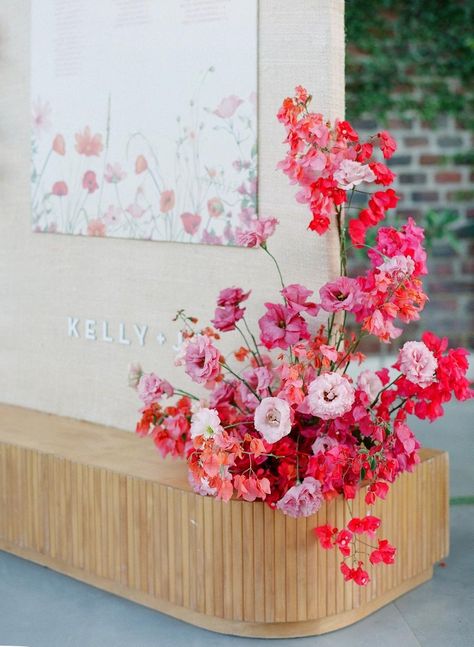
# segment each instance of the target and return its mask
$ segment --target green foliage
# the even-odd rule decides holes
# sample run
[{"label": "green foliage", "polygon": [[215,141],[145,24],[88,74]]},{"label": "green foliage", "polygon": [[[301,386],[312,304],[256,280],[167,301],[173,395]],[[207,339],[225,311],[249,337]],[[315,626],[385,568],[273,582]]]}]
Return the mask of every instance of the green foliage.
[{"label": "green foliage", "polygon": [[346,0],[347,76],[347,114],[349,119],[363,115],[384,119],[391,113],[406,119],[414,114],[431,123],[440,115],[451,114],[462,120],[468,128],[474,129],[473,104],[474,37],[471,30],[474,23],[474,0]]}]

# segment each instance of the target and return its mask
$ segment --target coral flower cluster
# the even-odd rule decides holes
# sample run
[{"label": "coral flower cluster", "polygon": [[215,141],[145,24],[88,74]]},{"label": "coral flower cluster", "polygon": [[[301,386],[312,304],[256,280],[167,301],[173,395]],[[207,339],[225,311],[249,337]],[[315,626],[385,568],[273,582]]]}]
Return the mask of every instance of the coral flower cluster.
[{"label": "coral flower cluster", "polygon": [[[277,116],[285,126],[288,154],[279,166],[299,188],[296,200],[307,204],[312,216],[308,228],[321,235],[331,228],[337,229],[341,248],[341,275],[319,288],[318,292],[299,284],[286,284],[275,257],[269,252],[268,239],[278,224],[274,218],[262,218],[241,240],[247,246],[260,247],[276,263],[281,287],[276,300],[265,302],[256,332],[245,317],[250,290],[232,286],[219,291],[211,326],[202,327],[182,310],[176,316],[182,324],[182,344],[175,361],[201,390],[196,395],[172,385],[167,381],[134,365],[129,378],[143,404],[137,433],[151,437],[163,456],[170,455],[187,459],[190,482],[197,493],[227,501],[235,496],[249,502],[262,500],[278,513],[300,518],[315,515],[325,502],[342,495],[349,508],[360,489],[364,495],[366,510],[338,529],[327,524],[315,526],[315,539],[323,548],[340,552],[342,577],[359,585],[367,585],[373,565],[394,563],[396,548],[378,534],[382,521],[370,511],[377,499],[384,499],[398,475],[417,466],[419,443],[409,426],[409,415],[432,421],[443,414],[443,405],[454,396],[461,401],[473,396],[467,377],[467,350],[448,348],[448,342],[427,331],[420,340],[404,343],[393,366],[375,372],[365,368],[358,347],[363,337],[371,334],[387,344],[401,333],[400,325],[418,319],[426,301],[421,278],[427,273],[422,229],[411,219],[399,229],[380,226],[374,247],[368,250],[370,266],[364,275],[349,278],[346,271],[347,244],[363,245],[366,230],[382,221],[387,210],[396,206],[398,197],[390,186],[394,176],[375,153],[387,160],[397,147],[390,134],[382,131],[365,143],[347,121],[328,122],[322,115],[309,111],[310,95],[299,86],[294,97],[285,100]],[[218,347],[221,336],[230,334],[240,342],[233,354],[223,356]],[[353,216],[349,208],[354,191],[367,192],[367,207]]]}]

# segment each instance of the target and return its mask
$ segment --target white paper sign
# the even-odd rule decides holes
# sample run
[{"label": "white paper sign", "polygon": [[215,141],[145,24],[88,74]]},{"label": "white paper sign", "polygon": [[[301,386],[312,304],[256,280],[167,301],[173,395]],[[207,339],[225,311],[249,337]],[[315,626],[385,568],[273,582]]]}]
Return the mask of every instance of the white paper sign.
[{"label": "white paper sign", "polygon": [[32,218],[34,231],[216,244],[234,244],[238,230],[245,231],[256,216],[257,189],[256,122],[257,56],[257,0],[32,0]]}]

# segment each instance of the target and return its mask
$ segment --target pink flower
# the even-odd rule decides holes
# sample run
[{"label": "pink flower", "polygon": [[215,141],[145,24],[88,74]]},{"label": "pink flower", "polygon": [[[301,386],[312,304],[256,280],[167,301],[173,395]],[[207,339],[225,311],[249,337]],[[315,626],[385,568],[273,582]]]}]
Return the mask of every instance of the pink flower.
[{"label": "pink flower", "polygon": [[135,165],[135,172],[136,174],[140,174],[147,170],[148,168],[148,164],[146,159],[143,155],[139,155],[136,160]]},{"label": "pink flower", "polygon": [[429,386],[435,379],[435,373],[438,363],[432,351],[428,349],[424,342],[410,341],[405,343],[400,351],[397,363],[399,367],[400,372],[405,375],[407,379],[422,388]]},{"label": "pink flower", "polygon": [[224,211],[224,206],[220,198],[216,197],[212,197],[214,198],[209,199],[207,203],[207,207],[209,216],[216,218],[220,216]]},{"label": "pink flower", "polygon": [[234,306],[227,306],[222,308],[220,307],[216,308],[214,317],[211,321],[216,329],[222,332],[226,332],[234,329],[237,322],[241,320],[244,314],[245,310]]},{"label": "pink flower", "polygon": [[99,219],[94,219],[89,222],[87,228],[87,235],[91,236],[100,237],[105,236],[106,232],[106,228],[104,223]]},{"label": "pink flower", "polygon": [[90,193],[94,193],[99,187],[96,177],[96,173],[91,170],[87,170],[84,174],[82,181],[82,185],[84,189],[85,189]]},{"label": "pink flower", "polygon": [[310,337],[306,322],[298,313],[287,307],[279,304],[265,303],[267,309],[267,313],[259,319],[260,335],[262,343],[269,349],[278,348],[285,350],[290,346]]},{"label": "pink flower", "polygon": [[274,443],[291,432],[291,410],[289,405],[284,399],[273,397],[267,397],[262,400],[255,410],[254,419],[254,425],[256,429],[268,443]]},{"label": "pink flower", "polygon": [[124,171],[119,163],[112,164],[108,163],[104,175],[105,180],[110,183],[118,183],[126,177],[126,172]]},{"label": "pink flower", "polygon": [[185,232],[191,235],[196,234],[198,230],[202,220],[200,215],[187,212],[181,214],[180,218],[181,218]]},{"label": "pink flower", "polygon": [[228,118],[232,117],[237,109],[243,102],[240,98],[234,95],[231,95],[222,99],[219,105],[213,112],[216,115],[221,118]]},{"label": "pink flower", "polygon": [[61,197],[66,196],[68,193],[68,187],[65,181],[58,181],[53,184],[52,190],[52,194]]},{"label": "pink flower", "polygon": [[292,517],[306,517],[315,513],[320,509],[324,499],[321,490],[321,483],[312,477],[306,477],[302,482],[290,488],[282,498],[276,503],[276,507],[285,514]]},{"label": "pink flower", "polygon": [[108,210],[104,213],[103,218],[104,223],[109,226],[112,226],[120,222],[123,213],[120,207],[112,205],[109,205]]},{"label": "pink flower", "polygon": [[311,316],[316,316],[319,310],[319,306],[312,302],[308,302],[307,300],[314,292],[299,284],[292,284],[285,287],[281,292],[290,308],[296,312],[305,312]]},{"label": "pink flower", "polygon": [[334,281],[326,283],[320,290],[321,305],[324,310],[328,312],[335,312],[343,310],[349,311],[353,311],[356,305],[359,294],[357,280],[343,276]]},{"label": "pink flower", "polygon": [[339,185],[339,187],[345,190],[352,189],[363,182],[373,182],[376,178],[375,173],[371,170],[369,166],[345,158],[340,164],[338,169],[334,172],[333,176]]},{"label": "pink flower", "polygon": [[236,306],[240,305],[243,301],[247,300],[251,291],[245,292],[240,288],[234,287],[230,287],[232,288],[227,288],[220,291],[217,301],[217,306]]},{"label": "pink flower", "polygon": [[198,436],[203,436],[206,438],[210,438],[222,432],[221,420],[220,419],[217,410],[203,407],[200,410],[193,414],[190,431],[191,437],[194,438]]},{"label": "pink flower", "polygon": [[366,393],[368,397],[370,402],[374,401],[377,396],[383,387],[383,384],[379,376],[373,371],[367,369],[360,373],[357,379],[357,385],[360,389]]},{"label": "pink flower", "polygon": [[208,336],[198,335],[196,338],[190,341],[185,350],[184,360],[186,373],[197,383],[202,384],[214,381],[220,375],[220,355],[218,350],[211,342]]},{"label": "pink flower", "polygon": [[58,134],[54,137],[52,145],[52,150],[58,154],[59,155],[64,156],[65,154],[65,142],[64,137],[60,134]]},{"label": "pink flower", "polygon": [[175,194],[174,190],[164,190],[160,196],[160,210],[162,213],[166,213],[170,211],[174,208],[175,202]]},{"label": "pink flower", "polygon": [[397,255],[385,261],[380,265],[378,267],[379,270],[395,275],[399,279],[407,278],[411,276],[415,269],[415,263],[411,257],[402,255]]},{"label": "pink flower", "polygon": [[138,203],[132,203],[126,208],[126,212],[130,214],[133,218],[138,219],[142,217],[146,210],[141,207]]},{"label": "pink flower", "polygon": [[99,134],[92,135],[90,127],[86,125],[84,132],[75,134],[76,143],[75,148],[78,153],[87,156],[99,156],[103,149],[102,136]]},{"label": "pink flower", "polygon": [[33,105],[32,116],[33,128],[37,136],[41,135],[42,131],[49,131],[51,128],[51,107],[48,102],[42,103],[41,99],[38,99]]},{"label": "pink flower", "polygon": [[348,380],[337,373],[329,372],[316,377],[309,385],[307,400],[308,408],[312,414],[324,420],[334,419],[345,414],[351,409],[354,402],[354,389]]},{"label": "pink flower", "polygon": [[146,406],[149,406],[157,402],[165,395],[169,397],[173,396],[174,390],[169,382],[160,378],[153,373],[146,374],[142,374],[138,383],[137,390],[139,396]]},{"label": "pink flower", "polygon": [[265,244],[267,240],[274,232],[279,221],[275,218],[257,219],[251,222],[249,230],[245,231],[238,229],[236,231],[236,241],[238,245],[249,247],[254,247]]}]

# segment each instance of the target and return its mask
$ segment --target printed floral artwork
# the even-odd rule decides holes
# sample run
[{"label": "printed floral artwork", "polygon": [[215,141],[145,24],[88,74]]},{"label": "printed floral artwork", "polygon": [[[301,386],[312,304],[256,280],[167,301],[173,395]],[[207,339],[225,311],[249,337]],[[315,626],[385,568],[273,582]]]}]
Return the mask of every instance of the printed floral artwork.
[{"label": "printed floral artwork", "polygon": [[[33,49],[41,49],[41,65],[33,69],[31,202],[33,230],[37,232],[227,245],[239,245],[243,236],[254,228],[257,217],[257,166],[256,9],[251,1],[219,3],[219,13],[192,20],[199,2],[194,2],[192,17],[185,5],[165,0],[155,3],[133,2],[128,9],[127,24],[121,20],[114,2],[106,1],[121,37],[133,43],[139,37],[150,58],[167,52],[171,44],[156,45],[155,34],[165,17],[183,43],[182,56],[176,64],[186,62],[183,80],[168,66],[162,71],[143,65],[143,84],[132,77],[137,68],[128,62],[122,66],[124,78],[110,70],[110,88],[100,87],[96,98],[93,92],[98,80],[87,78],[82,72],[91,62],[81,47],[80,53],[65,51],[59,63],[57,50],[49,49],[44,34],[45,23],[49,21],[53,34],[62,34],[76,20],[80,31],[81,14],[74,12],[75,2],[70,5],[59,0],[33,1]],[[213,46],[208,45],[204,54],[192,56],[197,42],[215,22],[222,32]],[[126,52],[139,59],[143,53],[109,37],[106,43],[111,65],[115,65],[113,51],[123,44]],[[235,38],[229,38],[229,51],[222,51],[229,30],[240,30],[245,49],[234,47]],[[239,65],[239,57],[245,72],[223,82],[227,66]],[[71,78],[76,80],[83,92],[67,94]],[[68,63],[80,55],[81,65]],[[156,96],[147,85],[148,81],[156,87]],[[131,11],[137,12],[135,22],[130,19]]]}]

